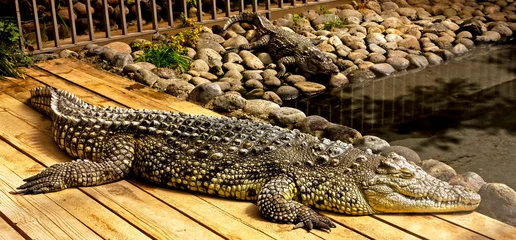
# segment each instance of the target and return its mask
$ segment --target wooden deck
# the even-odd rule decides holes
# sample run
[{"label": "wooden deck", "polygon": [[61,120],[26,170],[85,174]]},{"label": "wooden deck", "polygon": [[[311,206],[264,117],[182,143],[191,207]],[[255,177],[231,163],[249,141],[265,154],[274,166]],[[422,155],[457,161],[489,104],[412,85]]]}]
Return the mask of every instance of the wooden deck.
[{"label": "wooden deck", "polygon": [[355,217],[323,212],[339,225],[329,233],[315,230],[309,233],[302,229],[292,230],[292,225],[271,223],[262,218],[254,204],[168,189],[131,179],[95,187],[76,188],[48,194],[34,195],[15,195],[8,193],[23,183],[22,179],[37,173],[50,165],[71,160],[69,156],[58,148],[51,138],[51,125],[49,119],[28,106],[29,89],[45,85],[67,90],[88,102],[96,105],[169,110],[195,114],[218,115],[196,105],[182,101],[127,79],[104,72],[74,60],[59,59],[39,64],[26,72],[29,77],[25,80],[9,79],[0,83],[0,239],[221,239],[437,239],[516,239],[516,228],[475,212],[466,214],[382,215]]}]

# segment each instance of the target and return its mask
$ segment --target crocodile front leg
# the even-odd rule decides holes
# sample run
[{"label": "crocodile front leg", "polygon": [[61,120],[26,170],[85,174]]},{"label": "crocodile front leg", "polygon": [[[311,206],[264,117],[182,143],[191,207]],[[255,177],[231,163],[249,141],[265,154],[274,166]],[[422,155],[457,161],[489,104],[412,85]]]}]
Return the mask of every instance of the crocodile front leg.
[{"label": "crocodile front leg", "polygon": [[284,223],[292,223],[296,224],[294,228],[306,228],[308,231],[314,228],[329,231],[336,226],[330,219],[317,213],[312,209],[300,203],[293,200],[293,198],[297,196],[297,189],[294,182],[291,178],[284,176],[279,176],[267,182],[259,193],[257,206],[262,215],[275,222]]},{"label": "crocodile front leg", "polygon": [[132,161],[134,157],[134,144],[130,137],[125,136],[110,138],[104,145],[100,162],[95,162],[80,159],[75,161],[63,163],[55,164],[35,175],[23,180],[27,183],[21,185],[15,193],[28,194],[34,194],[58,191],[71,187],[88,186],[95,186],[115,181],[121,179],[127,175],[131,170]]},{"label": "crocodile front leg", "polygon": [[292,65],[296,64],[296,61],[294,57],[292,56],[286,56],[278,60],[277,64],[279,68],[279,70],[276,76],[279,78],[283,77],[285,75],[286,71],[286,65]]},{"label": "crocodile front leg", "polygon": [[271,37],[269,34],[265,34],[267,35],[263,35],[261,38],[254,42],[246,44],[243,44],[239,46],[239,50],[249,50],[254,49],[258,47],[262,47],[267,45],[268,44]]}]

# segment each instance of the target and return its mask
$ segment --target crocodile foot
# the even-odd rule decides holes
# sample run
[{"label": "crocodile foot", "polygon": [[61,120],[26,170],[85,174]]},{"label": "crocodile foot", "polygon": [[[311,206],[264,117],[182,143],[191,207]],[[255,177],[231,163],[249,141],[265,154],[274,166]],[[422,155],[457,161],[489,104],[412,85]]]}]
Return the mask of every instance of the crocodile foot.
[{"label": "crocodile foot", "polygon": [[298,214],[297,222],[295,226],[294,225],[294,229],[300,228],[304,228],[308,230],[309,231],[313,229],[318,229],[327,231],[331,232],[331,228],[335,228],[336,226],[332,221],[332,220],[327,217],[321,215],[316,212],[310,208],[306,207]]}]

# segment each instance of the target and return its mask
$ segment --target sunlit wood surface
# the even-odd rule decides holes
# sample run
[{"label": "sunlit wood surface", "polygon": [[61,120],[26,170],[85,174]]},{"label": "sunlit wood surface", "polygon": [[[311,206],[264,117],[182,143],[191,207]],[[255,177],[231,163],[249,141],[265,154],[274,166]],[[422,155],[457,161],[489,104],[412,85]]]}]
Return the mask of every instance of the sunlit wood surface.
[{"label": "sunlit wood surface", "polygon": [[218,114],[132,81],[100,70],[76,60],[59,59],[39,64],[35,67],[26,70],[27,80],[9,79],[0,83],[0,239],[240,239],[431,239],[515,239],[516,228],[475,212],[462,214],[384,215],[355,217],[323,212],[338,224],[330,233],[316,230],[309,232],[302,229],[292,230],[293,225],[272,223],[261,217],[254,203],[237,201],[169,189],[145,183],[133,178],[101,186],[69,189],[55,193],[35,195],[14,195],[9,193],[23,183],[23,179],[39,172],[50,165],[71,160],[69,156],[54,143],[51,137],[51,123],[49,119],[33,109],[27,103],[30,88],[46,85],[67,90],[93,105],[155,109],[218,116]]}]

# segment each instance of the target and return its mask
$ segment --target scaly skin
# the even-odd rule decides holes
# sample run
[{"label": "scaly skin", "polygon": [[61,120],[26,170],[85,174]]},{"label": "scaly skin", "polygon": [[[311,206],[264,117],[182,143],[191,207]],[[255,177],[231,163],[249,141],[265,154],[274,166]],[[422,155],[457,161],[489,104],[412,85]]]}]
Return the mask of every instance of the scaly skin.
[{"label": "scaly skin", "polygon": [[340,141],[332,141],[262,123],[234,119],[197,116],[158,111],[95,107],[87,104],[70,93],[46,87],[32,90],[31,105],[52,117],[54,138],[60,147],[79,160],[66,163],[55,164],[35,176],[25,179],[26,183],[19,187],[18,193],[46,193],[72,187],[98,185],[115,181],[131,175],[175,188],[255,202],[264,217],[279,223],[295,223],[295,227],[327,229],[335,226],[330,219],[318,214],[309,207],[354,215],[363,215],[379,213],[471,211],[477,207],[480,201],[479,195],[460,186],[453,186],[430,176],[419,167],[395,154],[385,157],[360,150]]},{"label": "scaly skin", "polygon": [[326,54],[315,47],[310,39],[298,34],[275,26],[269,22],[269,20],[255,13],[247,12],[242,12],[241,14],[231,17],[222,29],[227,30],[228,27],[237,22],[247,22],[256,26],[258,40],[249,44],[239,45],[238,50],[249,50],[261,47],[265,47],[270,55],[277,60],[277,64],[279,69],[277,76],[281,77],[285,74],[287,65],[296,65],[306,72],[313,74],[319,73],[322,74],[335,74],[339,72],[338,66],[336,64],[336,59],[333,59]]}]

